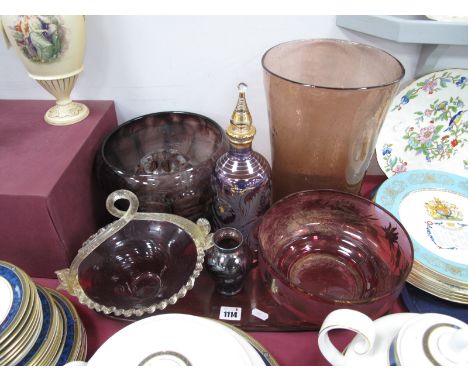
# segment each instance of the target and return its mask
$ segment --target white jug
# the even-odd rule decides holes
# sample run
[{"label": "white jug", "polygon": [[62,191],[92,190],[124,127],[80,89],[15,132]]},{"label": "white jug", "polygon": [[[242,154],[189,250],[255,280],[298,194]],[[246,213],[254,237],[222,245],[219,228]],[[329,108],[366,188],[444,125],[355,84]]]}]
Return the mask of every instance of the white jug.
[{"label": "white jug", "polygon": [[[318,340],[319,349],[327,360],[333,365],[352,365],[363,364],[386,365],[468,365],[468,325],[461,321],[449,316],[433,313],[420,314],[412,313],[401,313],[384,316],[373,322],[368,316],[354,310],[340,309],[330,313],[324,321],[320,330]],[[329,332],[335,329],[353,330],[357,334],[342,353],[333,345],[329,337]]]}]

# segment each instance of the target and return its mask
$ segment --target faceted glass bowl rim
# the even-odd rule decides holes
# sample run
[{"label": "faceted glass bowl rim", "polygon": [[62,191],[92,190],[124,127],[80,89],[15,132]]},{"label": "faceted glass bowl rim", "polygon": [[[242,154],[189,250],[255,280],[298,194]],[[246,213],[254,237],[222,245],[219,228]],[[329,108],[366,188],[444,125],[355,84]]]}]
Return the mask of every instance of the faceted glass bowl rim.
[{"label": "faceted glass bowl rim", "polygon": [[110,163],[105,154],[105,149],[108,143],[114,135],[116,133],[122,128],[124,128],[134,123],[149,117],[159,117],[173,114],[200,118],[211,124],[219,133],[221,137],[213,153],[217,151],[227,139],[221,126],[216,122],[210,118],[197,113],[181,111],[162,111],[160,112],[150,113],[133,118],[121,124],[107,134],[103,142],[99,151],[101,157],[104,163],[116,173],[121,176],[132,176],[136,178],[158,177],[156,178],[166,177],[170,178],[175,177],[179,174],[194,171],[195,169],[203,167],[209,160],[200,163],[187,170],[183,170],[176,172],[155,175],[149,174],[140,174],[136,175],[117,167]]},{"label": "faceted glass bowl rim", "polygon": [[[396,57],[384,50],[370,45],[346,40],[336,39],[295,39],[297,40],[286,41],[278,44],[268,49],[263,55],[261,61],[263,69],[268,73],[275,77],[279,78],[288,82],[307,87],[322,89],[337,90],[365,90],[378,88],[382,88],[399,83],[405,74],[405,69],[403,65]],[[379,51],[387,55],[397,63],[401,70],[401,75],[394,80],[386,83],[369,86],[355,87],[337,87],[322,85],[311,84],[293,80],[280,75],[280,74],[274,72],[266,66],[265,61],[268,54],[273,50],[281,46],[291,44],[305,43],[306,42],[333,42],[337,44],[342,44],[360,46],[372,50]]]},{"label": "faceted glass bowl rim", "polygon": [[302,294],[322,302],[331,303],[352,305],[367,304],[380,300],[391,295],[396,291],[402,288],[411,271],[414,260],[414,250],[411,238],[409,234],[405,228],[394,215],[381,206],[368,199],[361,196],[342,191],[330,189],[318,189],[314,190],[309,190],[301,191],[285,196],[274,204],[264,215],[258,229],[260,237],[260,230],[265,220],[264,218],[270,213],[276,205],[284,202],[292,198],[297,198],[300,194],[325,193],[338,195],[340,194],[352,198],[361,203],[372,205],[383,212],[390,216],[395,223],[399,226],[404,233],[410,247],[410,252],[411,258],[410,265],[406,271],[405,277],[391,290],[379,295],[367,299],[349,300],[340,300],[328,298],[324,298],[319,295],[310,293],[294,284],[284,276],[282,272],[279,272],[276,266],[264,255],[262,245],[259,239],[259,243],[260,248],[259,252],[259,256],[261,256],[269,272],[273,271],[273,275],[280,279],[282,283]]}]

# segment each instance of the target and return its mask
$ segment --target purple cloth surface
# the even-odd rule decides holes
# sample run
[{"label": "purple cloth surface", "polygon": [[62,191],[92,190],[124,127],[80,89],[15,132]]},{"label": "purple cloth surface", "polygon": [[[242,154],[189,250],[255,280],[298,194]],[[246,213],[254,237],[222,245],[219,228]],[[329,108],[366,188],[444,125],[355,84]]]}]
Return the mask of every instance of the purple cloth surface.
[{"label": "purple cloth surface", "polygon": [[[329,364],[321,353],[318,347],[318,331],[303,331],[299,332],[250,332],[248,333],[263,345],[277,361],[279,365],[288,366],[325,366]],[[63,290],[58,290],[73,303],[86,329],[88,342],[88,348],[87,359],[91,358],[100,346],[115,333],[127,326],[130,322],[113,319],[109,318],[103,314],[90,309],[80,303],[76,297],[71,296]],[[330,333],[331,338],[336,347],[342,351],[355,335],[352,331],[337,330]],[[57,280],[36,278],[34,281],[38,284],[55,290],[59,282]],[[406,309],[400,300],[396,300],[391,310],[391,314],[406,311]]]},{"label": "purple cloth surface", "polygon": [[113,101],[83,101],[90,108],[90,115],[82,122],[67,126],[51,126],[44,121],[43,117],[48,108],[53,105],[53,101],[21,100],[0,100],[0,259],[9,261],[21,267],[32,276],[41,277],[54,277],[54,271],[68,266],[84,240],[102,226],[105,218],[104,202],[105,196],[99,188],[93,170],[95,155],[104,137],[109,131],[118,125]]}]

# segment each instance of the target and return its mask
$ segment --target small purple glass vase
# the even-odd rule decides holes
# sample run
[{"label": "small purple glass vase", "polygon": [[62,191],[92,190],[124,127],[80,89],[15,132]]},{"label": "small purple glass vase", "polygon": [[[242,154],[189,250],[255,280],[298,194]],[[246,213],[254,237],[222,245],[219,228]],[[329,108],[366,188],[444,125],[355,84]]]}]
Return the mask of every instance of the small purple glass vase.
[{"label": "small purple glass vase", "polygon": [[213,236],[213,246],[207,252],[205,258],[205,266],[215,279],[216,285],[216,290],[220,293],[226,295],[234,295],[240,292],[243,286],[246,277],[251,268],[252,260],[252,254],[249,248],[244,241],[242,234],[239,230],[231,227],[225,227],[216,231]]},{"label": "small purple glass vase", "polygon": [[252,143],[256,130],[252,123],[252,119],[245,98],[246,85],[242,83],[238,85],[239,95],[237,104],[231,118],[230,124],[226,131],[230,144],[230,150],[217,160],[212,179],[212,186],[214,195],[213,202],[213,224],[215,229],[227,226],[237,228],[242,234],[249,248],[253,251],[254,259],[257,259],[258,243],[256,232],[260,217],[271,207],[272,199],[271,168],[266,159],[260,154],[252,150]]}]

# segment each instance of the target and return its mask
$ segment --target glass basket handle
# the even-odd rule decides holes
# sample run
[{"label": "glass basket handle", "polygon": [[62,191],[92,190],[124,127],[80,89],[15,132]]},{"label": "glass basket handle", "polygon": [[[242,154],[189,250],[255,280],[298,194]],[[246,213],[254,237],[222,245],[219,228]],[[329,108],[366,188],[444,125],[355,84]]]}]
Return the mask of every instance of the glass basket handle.
[{"label": "glass basket handle", "polygon": [[[139,203],[137,196],[131,191],[122,189],[112,192],[107,198],[106,203],[106,207],[109,213],[114,216],[118,218],[122,218],[128,220],[132,220],[132,219],[138,211]],[[123,199],[128,200],[129,204],[129,208],[125,211],[120,210],[115,206],[115,202]]]}]

